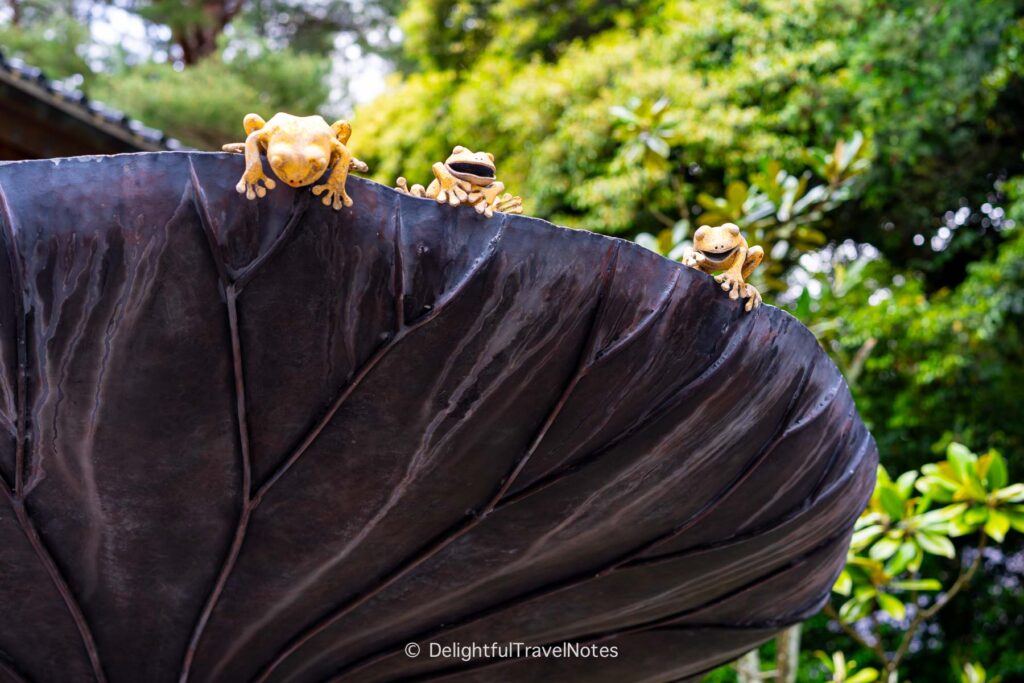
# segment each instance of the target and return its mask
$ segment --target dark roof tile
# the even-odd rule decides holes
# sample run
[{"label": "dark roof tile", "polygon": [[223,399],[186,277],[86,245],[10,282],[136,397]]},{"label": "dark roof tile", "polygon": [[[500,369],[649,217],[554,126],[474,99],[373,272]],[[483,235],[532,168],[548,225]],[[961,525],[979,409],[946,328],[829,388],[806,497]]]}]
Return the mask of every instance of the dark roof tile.
[{"label": "dark roof tile", "polygon": [[122,112],[90,99],[82,92],[62,82],[48,79],[40,68],[34,67],[15,57],[7,57],[0,49],[0,69],[18,79],[33,82],[63,102],[79,107],[93,119],[103,124],[119,127],[140,141],[152,145],[159,145],[169,150],[189,149],[179,141],[166,135],[161,131],[147,126]]}]

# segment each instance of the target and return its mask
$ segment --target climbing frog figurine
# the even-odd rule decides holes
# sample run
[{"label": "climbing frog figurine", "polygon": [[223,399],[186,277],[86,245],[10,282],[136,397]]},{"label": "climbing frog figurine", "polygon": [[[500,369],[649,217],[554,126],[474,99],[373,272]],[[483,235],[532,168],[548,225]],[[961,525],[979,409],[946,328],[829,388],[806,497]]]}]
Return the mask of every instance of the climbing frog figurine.
[{"label": "climbing frog figurine", "polygon": [[763,260],[764,252],[760,246],[749,247],[738,226],[731,223],[726,223],[719,227],[701,226],[694,234],[693,246],[685,248],[682,260],[684,264],[710,274],[719,271],[723,271],[714,278],[729,295],[730,299],[747,298],[745,309],[748,313],[762,303],[762,296],[756,288],[745,281]]},{"label": "climbing frog figurine", "polygon": [[274,189],[276,182],[265,174],[260,155],[265,152],[274,174],[283,182],[293,187],[307,186],[319,180],[327,170],[331,169],[326,181],[312,188],[313,195],[323,195],[322,203],[336,210],[353,205],[345,189],[349,170],[365,172],[369,169],[366,164],[352,156],[346,146],[351,134],[351,126],[347,121],[340,120],[329,126],[321,116],[298,117],[285,113],[277,113],[267,122],[257,114],[251,113],[244,117],[243,125],[247,135],[245,142],[225,144],[222,149],[227,152],[244,152],[246,168],[235,190],[244,193],[248,199],[265,196],[267,190]]},{"label": "climbing frog figurine", "polygon": [[447,203],[454,207],[464,203],[471,205],[480,214],[491,217],[495,211],[516,214],[522,214],[522,198],[503,191],[506,185],[496,179],[496,168],[493,155],[485,152],[473,152],[462,146],[456,146],[446,161],[435,163],[432,168],[435,178],[426,188],[418,184],[408,187],[405,177],[399,177],[396,182],[396,190],[415,196],[433,198],[439,203]]}]

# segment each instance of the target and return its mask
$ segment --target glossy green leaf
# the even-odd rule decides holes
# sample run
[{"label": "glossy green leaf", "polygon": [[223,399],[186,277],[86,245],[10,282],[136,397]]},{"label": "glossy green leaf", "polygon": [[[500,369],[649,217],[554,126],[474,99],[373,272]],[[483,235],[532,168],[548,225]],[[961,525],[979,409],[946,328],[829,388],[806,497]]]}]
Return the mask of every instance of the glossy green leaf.
[{"label": "glossy green leaf", "polygon": [[867,546],[879,537],[884,532],[885,528],[881,525],[875,524],[859,530],[855,531],[851,540],[851,548],[855,550],[860,550]]},{"label": "glossy green leaf", "polygon": [[938,534],[927,532],[920,532],[914,537],[919,546],[926,552],[935,555],[951,558],[955,557],[955,547],[949,538]]},{"label": "glossy green leaf", "polygon": [[887,486],[879,490],[879,498],[885,512],[894,520],[900,520],[903,516],[903,501],[895,489]]},{"label": "glossy green leaf", "polygon": [[870,558],[877,561],[883,561],[888,559],[894,555],[901,545],[901,540],[892,538],[882,538],[873,544],[870,548],[868,553]]},{"label": "glossy green leaf", "polygon": [[893,555],[885,568],[885,573],[890,576],[897,576],[904,572],[914,560],[918,553],[918,549],[915,543],[907,541],[900,544],[899,548]]},{"label": "glossy green leaf", "polygon": [[985,455],[990,460],[986,477],[988,486],[993,489],[999,489],[1006,486],[1008,482],[1008,472],[1005,460],[1000,453],[994,450],[991,450]]},{"label": "glossy green leaf", "polygon": [[974,471],[977,460],[977,456],[970,451],[967,447],[959,443],[954,442],[949,445],[947,452],[947,456],[959,480],[963,482],[967,480],[970,473]]},{"label": "glossy green leaf", "polygon": [[839,610],[839,617],[843,622],[851,623],[867,616],[870,612],[870,600],[854,598],[845,602]]},{"label": "glossy green leaf", "polygon": [[1005,503],[1015,503],[1024,501],[1024,483],[1018,483],[1007,487],[1001,488],[992,495],[997,501]]},{"label": "glossy green leaf", "polygon": [[912,494],[914,489],[914,485],[918,477],[918,472],[915,470],[911,470],[899,476],[895,483],[895,487],[901,497],[905,499],[910,497]]},{"label": "glossy green leaf", "polygon": [[963,515],[968,509],[968,505],[964,503],[960,503],[939,508],[914,517],[908,520],[908,524],[925,529],[943,528],[946,523]]},{"label": "glossy green leaf", "polygon": [[890,584],[894,589],[908,591],[938,591],[942,589],[942,585],[937,579],[910,579],[902,581],[895,581]]},{"label": "glossy green leaf", "polygon": [[878,680],[879,676],[879,671],[871,666],[857,671],[845,679],[844,683],[872,683]]},{"label": "glossy green leaf", "polygon": [[988,518],[988,508],[983,506],[977,506],[966,511],[963,516],[963,520],[965,524],[973,528],[979,527],[985,523]]},{"label": "glossy green leaf", "polygon": [[1010,511],[1004,511],[1004,513],[1007,517],[1011,528],[1020,533],[1024,533],[1024,512]]},{"label": "glossy green leaf", "polygon": [[833,586],[832,590],[837,593],[845,596],[849,596],[852,590],[853,584],[853,580],[848,570],[844,569],[840,574]]},{"label": "glossy green leaf", "polygon": [[998,543],[1002,543],[1010,527],[1010,521],[1008,516],[1000,510],[991,510],[985,523],[984,530],[987,535]]},{"label": "glossy green leaf", "polygon": [[904,603],[894,596],[888,593],[878,592],[877,597],[880,607],[894,618],[901,621],[906,617],[906,609]]}]

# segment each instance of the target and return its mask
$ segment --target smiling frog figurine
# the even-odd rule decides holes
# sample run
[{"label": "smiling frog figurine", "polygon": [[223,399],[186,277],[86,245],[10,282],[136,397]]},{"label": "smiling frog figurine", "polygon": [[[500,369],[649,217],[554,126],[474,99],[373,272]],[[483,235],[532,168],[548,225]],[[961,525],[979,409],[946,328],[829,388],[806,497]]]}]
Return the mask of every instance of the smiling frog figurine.
[{"label": "smiling frog figurine", "polygon": [[267,122],[257,114],[251,113],[244,117],[243,125],[247,135],[246,142],[225,144],[222,149],[227,152],[245,152],[246,169],[235,189],[240,193],[244,193],[248,199],[263,197],[276,186],[276,182],[265,174],[260,156],[261,152],[266,152],[272,171],[281,181],[295,188],[309,185],[320,179],[328,169],[332,170],[325,182],[312,188],[313,195],[323,195],[322,203],[337,210],[353,204],[345,189],[349,169],[365,173],[368,169],[366,164],[352,156],[346,146],[351,134],[351,126],[347,121],[340,120],[329,126],[321,116],[298,117],[285,113],[277,113]]},{"label": "smiling frog figurine", "polygon": [[682,262],[686,265],[710,274],[719,271],[723,271],[714,278],[729,295],[730,299],[747,298],[745,309],[748,312],[760,305],[762,298],[758,290],[745,281],[763,260],[764,252],[760,246],[749,247],[738,226],[730,222],[718,227],[702,226],[694,233],[693,247],[687,247],[683,255]]},{"label": "smiling frog figurine", "polygon": [[433,198],[438,202],[458,206],[463,203],[471,205],[479,213],[489,218],[496,212],[522,214],[522,198],[503,191],[506,185],[496,179],[496,168],[493,155],[486,152],[474,152],[462,146],[456,146],[446,161],[435,163],[432,168],[435,179],[426,187],[415,183],[410,189],[404,176],[396,180],[396,190],[415,196]]}]

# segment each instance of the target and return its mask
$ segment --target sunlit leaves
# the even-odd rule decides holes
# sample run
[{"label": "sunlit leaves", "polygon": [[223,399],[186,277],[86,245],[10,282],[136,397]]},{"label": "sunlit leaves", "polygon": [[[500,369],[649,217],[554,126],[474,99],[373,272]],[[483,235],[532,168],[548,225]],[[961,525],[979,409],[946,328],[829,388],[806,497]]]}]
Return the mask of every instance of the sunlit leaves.
[{"label": "sunlit leaves", "polygon": [[903,591],[938,591],[942,589],[942,585],[937,579],[909,579],[911,580],[893,581],[891,585],[893,588]]},{"label": "sunlit leaves", "polygon": [[966,663],[958,673],[960,683],[998,683],[1002,680],[1000,676],[988,677],[986,670],[980,663]]},{"label": "sunlit leaves", "polygon": [[724,197],[713,197],[705,193],[697,196],[697,201],[705,209],[700,222],[712,225],[730,222],[740,225],[748,234],[748,241],[762,245],[769,256],[763,276],[770,287],[777,290],[785,289],[785,284],[780,278],[795,262],[800,255],[818,249],[828,241],[822,222],[824,215],[853,196],[857,180],[870,166],[870,153],[862,134],[858,132],[848,141],[838,140],[832,152],[811,149],[804,153],[810,168],[799,175],[794,175],[785,170],[779,161],[763,163],[760,171],[750,176],[749,182],[734,180],[727,185]]},{"label": "sunlit leaves", "polygon": [[925,551],[932,554],[950,558],[955,557],[955,549],[952,543],[948,537],[935,533],[922,532],[916,535],[915,540],[920,547]]},{"label": "sunlit leaves", "polygon": [[[826,214],[851,197],[858,178],[870,165],[868,148],[861,134],[857,132],[850,141],[838,141],[831,153],[811,149],[804,155],[811,168],[795,175],[785,170],[779,161],[767,161],[746,180],[734,179],[727,183],[722,197],[703,192],[695,196],[701,211],[699,218],[700,224],[717,225],[728,222],[736,223],[744,230],[749,243],[763,246],[768,257],[756,276],[770,289],[781,291],[787,287],[783,277],[801,255],[818,249],[829,241],[821,221]],[[631,163],[655,172],[665,166],[669,157],[670,145],[679,135],[672,118],[672,113],[665,99],[649,104],[633,98],[630,105],[612,107],[611,112],[621,124],[616,130],[626,146],[626,157]],[[675,230],[667,229],[657,235],[641,234],[636,241],[667,256],[678,255],[686,244],[667,238],[676,236]]]},{"label": "sunlit leaves", "polygon": [[857,661],[847,660],[843,652],[835,652],[830,656],[821,651],[814,653],[830,674],[829,683],[872,683],[880,678],[878,670],[872,667],[858,668]]},{"label": "sunlit leaves", "polygon": [[1024,484],[1007,485],[1008,479],[1006,464],[1001,454],[992,449],[980,457],[961,444],[952,442],[947,449],[947,461],[926,465],[922,470],[924,475],[916,484],[919,491],[932,499],[942,502],[965,502],[968,506],[961,517],[951,520],[958,534],[969,533],[980,528],[988,536],[997,542],[1002,542],[1010,529],[1021,526],[1019,503],[1024,502]]},{"label": "sunlit leaves", "polygon": [[943,590],[943,585],[937,578],[920,575],[925,554],[953,560],[957,553],[953,538],[979,532],[1000,543],[1010,530],[1024,528],[1024,484],[1007,485],[1007,469],[1001,455],[992,449],[980,457],[960,443],[953,442],[947,447],[947,460],[924,465],[920,471],[905,472],[893,480],[883,466],[878,468],[876,486],[867,508],[856,523],[846,566],[832,589],[846,598],[838,612],[839,619],[852,623],[881,610],[900,622],[908,612],[902,595]]},{"label": "sunlit leaves", "polygon": [[628,166],[634,168],[642,166],[651,173],[664,172],[668,166],[672,146],[679,141],[678,121],[671,116],[670,101],[666,96],[652,101],[633,97],[623,105],[615,105],[609,108],[613,121],[613,131],[616,139],[624,144],[624,151],[621,159]]}]

